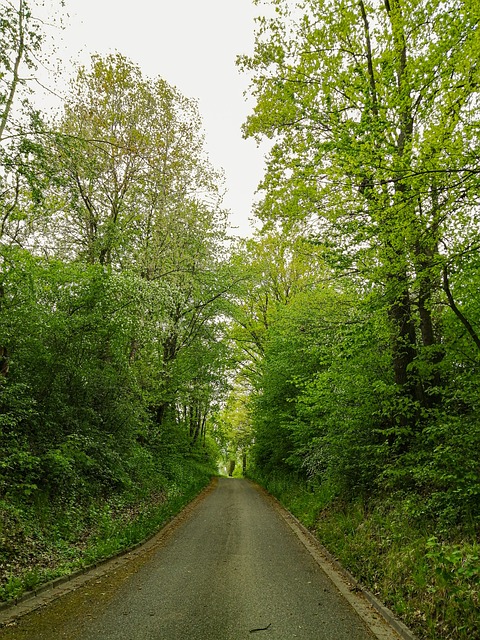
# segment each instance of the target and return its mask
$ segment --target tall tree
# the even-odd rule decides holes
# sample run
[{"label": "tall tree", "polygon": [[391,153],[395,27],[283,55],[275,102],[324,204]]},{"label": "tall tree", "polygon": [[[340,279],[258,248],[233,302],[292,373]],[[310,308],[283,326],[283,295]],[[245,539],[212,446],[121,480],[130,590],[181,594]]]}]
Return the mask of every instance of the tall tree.
[{"label": "tall tree", "polygon": [[49,204],[53,212],[46,221],[46,229],[51,237],[56,239],[54,250],[68,257],[80,257],[86,261],[120,268],[134,264],[149,279],[161,276],[187,257],[179,249],[200,234],[203,240],[219,225],[223,216],[218,189],[219,178],[206,159],[200,121],[196,104],[182,95],[162,79],[151,80],[143,77],[140,68],[119,54],[103,57],[93,56],[91,69],[80,68],[60,122],[51,125],[59,131],[48,140],[55,150],[55,162],[64,181],[52,195]]},{"label": "tall tree", "polygon": [[[8,0],[0,5],[0,219],[0,239],[3,245],[23,242],[25,238],[26,217],[24,211],[39,194],[36,174],[30,165],[33,135],[39,126],[38,115],[32,105],[31,97],[36,72],[40,64],[44,63],[44,47],[49,38],[49,27],[35,14],[41,10],[41,4],[34,0]],[[63,0],[59,0],[58,7],[63,7]]]},{"label": "tall tree", "polygon": [[[178,398],[194,377],[179,379],[176,361],[182,350],[202,349],[202,342],[215,341],[215,322],[217,303],[228,287],[228,276],[222,273],[221,261],[224,253],[225,213],[221,206],[220,186],[221,176],[211,167],[206,156],[197,105],[160,78],[153,80],[144,77],[137,66],[120,54],[105,57],[93,56],[91,68],[80,68],[72,88],[72,94],[66,105],[55,134],[45,134],[54,147],[51,160],[57,167],[59,177],[46,198],[46,213],[38,230],[39,248],[60,256],[102,266],[115,272],[133,272],[148,283],[162,310],[153,303],[144,318],[147,340],[132,335],[131,354],[133,360],[142,360],[142,352],[156,362],[156,369],[142,374],[144,389],[156,424],[161,425],[167,414],[173,419]],[[197,413],[199,405],[196,399],[188,409]],[[197,439],[197,429],[192,427],[192,439]]]},{"label": "tall tree", "polygon": [[135,456],[167,458],[176,447],[179,455],[205,436],[206,415],[223,391],[221,383],[226,360],[222,347],[221,299],[229,285],[229,276],[223,268],[225,217],[219,193],[219,178],[205,156],[197,106],[164,81],[144,79],[138,67],[119,54],[105,57],[93,56],[91,69],[80,69],[62,115],[44,123],[28,141],[29,165],[44,182],[40,199],[23,187],[18,206],[28,250],[10,247],[1,272],[3,303],[0,313],[0,330],[8,349],[0,362],[2,376],[6,373],[9,353],[16,362],[2,390],[0,417],[3,427],[1,448],[12,453],[10,481],[25,475],[32,491],[64,486],[66,492],[120,488],[136,465]]},{"label": "tall tree", "polygon": [[[42,23],[34,17],[34,11],[39,7],[34,0],[17,0],[4,2],[0,5],[0,312],[4,303],[5,292],[3,282],[6,268],[4,251],[9,245],[22,243],[25,236],[25,209],[29,208],[37,196],[35,175],[29,166],[28,157],[31,143],[24,131],[25,125],[30,118],[34,124],[36,120],[28,100],[30,87],[26,77],[27,72],[32,75],[37,68],[45,38]],[[0,378],[8,373],[9,350],[7,345],[0,342]]]},{"label": "tall tree", "polygon": [[286,0],[274,0],[275,18],[260,20],[254,56],[241,58],[241,67],[252,74],[252,90],[257,103],[245,126],[245,135],[270,137],[275,140],[262,186],[265,196],[258,213],[265,219],[301,218],[316,226],[317,236],[330,246],[334,243],[342,265],[360,270],[383,298],[391,329],[392,367],[398,390],[415,405],[427,407],[434,403],[440,379],[440,363],[443,356],[441,341],[431,313],[439,298],[441,265],[449,259],[443,251],[454,234],[472,229],[472,212],[476,206],[478,135],[477,119],[479,15],[475,3],[460,0],[425,2],[405,0],[348,0],[293,3]]}]

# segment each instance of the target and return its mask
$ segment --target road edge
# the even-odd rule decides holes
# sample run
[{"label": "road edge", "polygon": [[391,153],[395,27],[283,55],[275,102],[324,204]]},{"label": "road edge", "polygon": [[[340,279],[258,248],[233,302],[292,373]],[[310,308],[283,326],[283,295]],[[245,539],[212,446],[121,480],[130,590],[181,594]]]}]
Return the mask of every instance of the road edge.
[{"label": "road edge", "polygon": [[[390,640],[392,636],[385,633],[385,624],[389,631],[394,631],[397,637],[403,640],[418,640],[411,630],[387,607],[375,596],[370,592],[345,568],[340,563],[321,543],[317,537],[310,531],[270,493],[260,485],[250,480],[249,481],[256,489],[268,499],[290,528],[332,582],[379,640]],[[379,615],[381,620],[380,624],[375,614]]]},{"label": "road edge", "polygon": [[214,476],[208,485],[180,511],[158,530],[143,540],[105,559],[94,563],[65,576],[60,577],[39,586],[35,589],[25,593],[13,602],[0,603],[0,630],[32,612],[79,588],[94,579],[105,575],[119,568],[131,560],[148,552],[163,542],[190,514],[195,508],[216,486],[218,482],[218,478]]}]

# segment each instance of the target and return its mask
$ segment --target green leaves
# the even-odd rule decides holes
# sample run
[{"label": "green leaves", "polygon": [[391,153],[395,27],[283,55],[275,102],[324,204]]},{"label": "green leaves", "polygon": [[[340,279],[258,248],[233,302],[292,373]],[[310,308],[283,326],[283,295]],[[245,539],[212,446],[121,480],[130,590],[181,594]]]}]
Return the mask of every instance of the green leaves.
[{"label": "green leaves", "polygon": [[[280,470],[320,479],[348,498],[377,490],[418,492],[432,517],[453,523],[479,517],[470,497],[478,494],[472,470],[478,457],[476,402],[478,391],[478,219],[478,63],[479,15],[472,3],[362,0],[287,2],[271,1],[272,17],[259,20],[253,56],[241,58],[239,67],[250,76],[254,107],[243,128],[246,136],[273,140],[256,213],[263,223],[264,244],[274,228],[295,236],[288,249],[270,248],[290,267],[301,237],[317,247],[311,270],[280,304],[273,294],[268,274],[279,267],[266,268],[241,299],[234,336],[247,346],[255,392],[252,414],[257,471],[273,474]],[[249,249],[251,262],[257,249],[252,245]]]},{"label": "green leaves", "polygon": [[148,279],[158,278],[174,269],[184,269],[183,261],[187,259],[185,242],[194,247],[221,232],[224,216],[220,208],[219,177],[209,164],[203,149],[203,141],[197,106],[160,78],[154,79],[143,78],[140,68],[120,54],[105,57],[93,56],[91,69],[80,68],[62,117],[56,124],[59,130],[43,139],[54,148],[49,160],[61,178],[49,195],[45,232],[57,240],[53,247],[56,254],[69,258],[76,256],[91,263],[112,265],[117,269],[133,265]]}]

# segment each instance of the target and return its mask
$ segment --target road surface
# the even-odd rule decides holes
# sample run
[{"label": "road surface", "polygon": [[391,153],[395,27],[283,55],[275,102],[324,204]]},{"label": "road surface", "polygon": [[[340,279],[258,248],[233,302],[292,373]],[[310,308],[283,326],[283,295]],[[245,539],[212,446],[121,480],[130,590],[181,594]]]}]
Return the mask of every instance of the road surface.
[{"label": "road surface", "polygon": [[[89,582],[50,605],[21,618],[15,626],[0,631],[0,638],[7,640],[244,640],[370,640],[377,638],[339,592],[283,518],[278,508],[247,480],[221,478],[216,486],[162,542],[116,571]],[[394,633],[380,637],[396,638]]]}]

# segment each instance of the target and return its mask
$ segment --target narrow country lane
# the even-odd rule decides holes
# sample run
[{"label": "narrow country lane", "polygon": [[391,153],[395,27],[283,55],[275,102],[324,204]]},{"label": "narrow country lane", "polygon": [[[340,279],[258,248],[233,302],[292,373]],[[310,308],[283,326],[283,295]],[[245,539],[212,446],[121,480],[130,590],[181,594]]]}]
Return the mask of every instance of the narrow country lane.
[{"label": "narrow country lane", "polygon": [[163,543],[115,574],[92,581],[50,605],[22,618],[17,626],[0,630],[0,637],[15,640],[240,640],[250,638],[277,640],[371,640],[375,637],[341,595],[273,505],[251,484],[244,480],[221,478],[217,485]]}]

